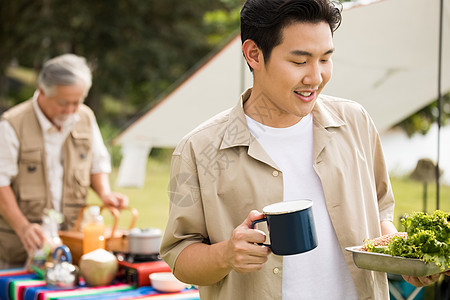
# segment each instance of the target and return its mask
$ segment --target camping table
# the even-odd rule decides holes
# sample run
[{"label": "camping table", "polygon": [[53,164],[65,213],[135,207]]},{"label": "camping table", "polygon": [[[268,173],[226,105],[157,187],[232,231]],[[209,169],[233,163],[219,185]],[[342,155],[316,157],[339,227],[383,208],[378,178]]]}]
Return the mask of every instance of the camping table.
[{"label": "camping table", "polygon": [[0,299],[5,300],[45,300],[68,299],[82,299],[86,300],[131,299],[147,299],[151,300],[170,299],[176,300],[180,299],[189,300],[200,300],[198,290],[194,289],[186,289],[177,293],[162,293],[157,291],[150,286],[145,286],[136,288],[130,285],[115,281],[111,285],[99,287],[90,287],[82,285],[74,289],[63,290],[47,288],[44,280],[39,279],[35,274],[30,273],[23,269],[13,269],[9,270],[0,270]]}]

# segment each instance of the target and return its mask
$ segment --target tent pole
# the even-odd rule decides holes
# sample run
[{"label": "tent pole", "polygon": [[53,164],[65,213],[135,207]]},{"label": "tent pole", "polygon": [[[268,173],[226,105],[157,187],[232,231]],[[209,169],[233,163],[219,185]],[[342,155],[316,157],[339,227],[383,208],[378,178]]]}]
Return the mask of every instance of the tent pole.
[{"label": "tent pole", "polygon": [[[436,210],[440,209],[440,170],[439,166],[440,156],[440,141],[441,123],[442,97],[441,93],[442,59],[443,30],[443,14],[444,6],[443,8],[444,1],[440,0],[440,8],[439,15],[440,13],[439,22],[439,37],[438,60],[438,118],[437,122],[438,126],[437,141],[437,152],[436,175]],[[436,282],[434,287],[435,293],[435,299],[437,300],[441,299],[440,294],[439,284]]]},{"label": "tent pole", "polygon": [[442,74],[442,60],[443,26],[443,7],[444,1],[440,0],[439,38],[438,59],[438,114],[437,123],[438,127],[437,146],[437,152],[436,175],[436,209],[440,209],[440,170],[439,166],[440,156],[440,141],[441,123],[442,115],[441,117],[442,105],[441,84],[442,78],[441,80]]}]

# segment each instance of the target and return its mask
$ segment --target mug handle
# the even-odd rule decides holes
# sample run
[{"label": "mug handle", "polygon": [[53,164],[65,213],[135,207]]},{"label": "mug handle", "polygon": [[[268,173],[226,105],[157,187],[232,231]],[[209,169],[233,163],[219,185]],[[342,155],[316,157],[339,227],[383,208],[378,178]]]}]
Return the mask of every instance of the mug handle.
[{"label": "mug handle", "polygon": [[[266,222],[267,222],[267,218],[265,216],[264,218],[253,221],[251,225],[251,229],[255,229],[254,228],[257,223]],[[257,243],[258,245],[265,246],[271,248],[271,245],[270,244],[258,243]]]}]

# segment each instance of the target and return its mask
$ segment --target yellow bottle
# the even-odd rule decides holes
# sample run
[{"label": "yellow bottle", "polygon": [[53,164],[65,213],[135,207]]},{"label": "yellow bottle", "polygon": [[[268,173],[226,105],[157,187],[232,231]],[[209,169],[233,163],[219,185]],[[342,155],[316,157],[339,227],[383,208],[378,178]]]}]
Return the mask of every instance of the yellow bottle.
[{"label": "yellow bottle", "polygon": [[100,213],[100,208],[97,206],[90,206],[87,214],[83,223],[83,255],[99,248],[105,249],[105,244],[104,233],[105,227],[102,216]]}]

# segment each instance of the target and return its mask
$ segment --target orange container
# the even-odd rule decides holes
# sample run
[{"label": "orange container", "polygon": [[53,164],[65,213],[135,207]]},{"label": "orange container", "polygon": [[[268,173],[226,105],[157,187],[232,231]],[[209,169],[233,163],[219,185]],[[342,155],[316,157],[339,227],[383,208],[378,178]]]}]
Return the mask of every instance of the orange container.
[{"label": "orange container", "polygon": [[[121,211],[113,207],[103,206],[99,209],[103,210],[105,208],[110,212],[114,219],[112,226],[106,226],[104,234],[105,242],[105,250],[109,251],[125,253],[129,251],[128,242],[128,234],[135,224],[138,216],[138,212],[135,208],[127,207]],[[80,258],[83,254],[83,243],[84,235],[82,229],[84,211],[92,205],[87,205],[82,208],[79,213],[76,221],[73,230],[69,231],[59,231],[59,235],[64,245],[68,246],[72,254],[73,264],[78,264]],[[132,218],[129,226],[126,230],[118,227],[119,218],[123,210],[127,210],[131,212]]]},{"label": "orange container", "polygon": [[83,255],[99,248],[105,249],[105,239],[104,237],[105,227],[104,223],[92,222],[83,225]]}]

